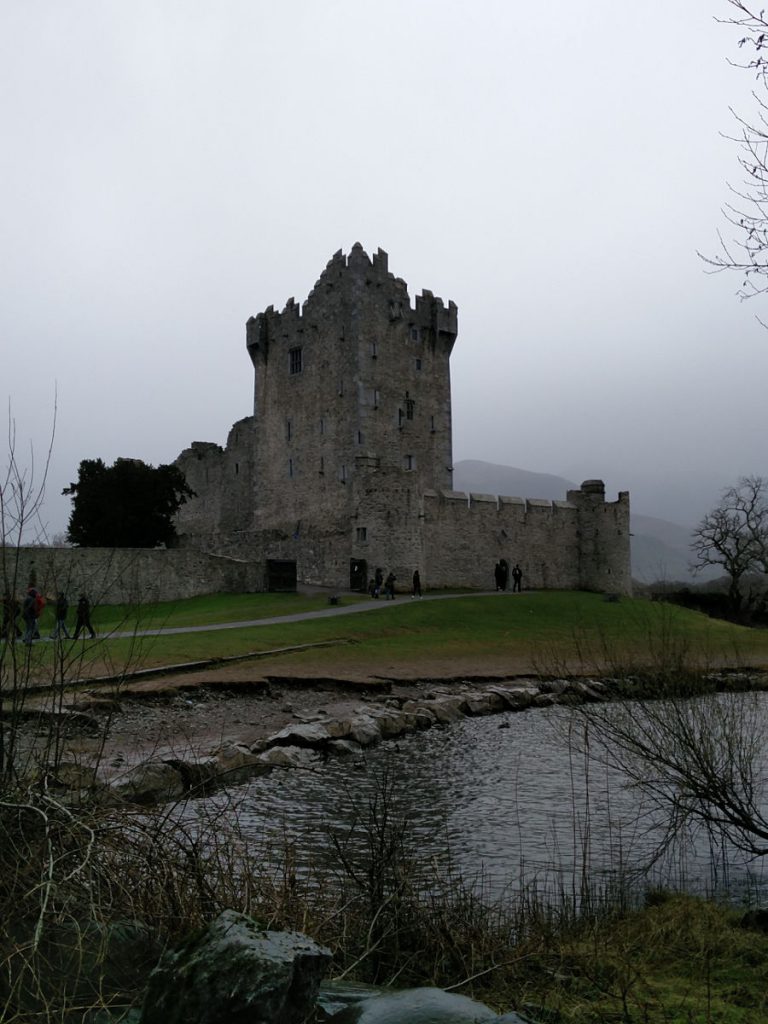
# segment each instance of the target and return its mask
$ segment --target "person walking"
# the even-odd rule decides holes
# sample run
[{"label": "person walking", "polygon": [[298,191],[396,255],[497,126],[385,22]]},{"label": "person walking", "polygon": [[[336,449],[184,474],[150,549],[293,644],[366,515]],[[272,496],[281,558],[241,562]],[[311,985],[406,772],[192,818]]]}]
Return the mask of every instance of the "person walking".
[{"label": "person walking", "polygon": [[95,636],[95,632],[92,626],[90,618],[90,604],[85,594],[81,594],[79,598],[76,610],[76,624],[73,639],[77,640],[82,630],[87,629],[92,640]]},{"label": "person walking", "polygon": [[38,616],[38,591],[33,587],[29,587],[23,601],[22,608],[22,617],[25,627],[23,638],[23,642],[30,645],[35,640],[40,639],[40,636],[37,622]]},{"label": "person walking", "polygon": [[513,593],[516,592],[521,592],[522,571],[518,563],[516,563],[512,570],[513,587],[512,588]]},{"label": "person walking", "polygon": [[421,598],[422,594],[420,577],[420,573],[418,569],[415,568],[412,579],[412,598]]},{"label": "person walking", "polygon": [[387,598],[394,600],[395,598],[395,582],[396,578],[393,572],[390,571],[385,582],[385,593]]},{"label": "person walking", "polygon": [[380,567],[377,567],[375,571],[373,597],[377,599],[379,598],[384,578],[383,571]]},{"label": "person walking", "polygon": [[57,639],[62,635],[69,640],[70,636],[67,629],[66,620],[69,607],[69,603],[65,593],[59,590],[57,597],[55,608],[55,624],[53,632],[51,634],[51,639]]}]

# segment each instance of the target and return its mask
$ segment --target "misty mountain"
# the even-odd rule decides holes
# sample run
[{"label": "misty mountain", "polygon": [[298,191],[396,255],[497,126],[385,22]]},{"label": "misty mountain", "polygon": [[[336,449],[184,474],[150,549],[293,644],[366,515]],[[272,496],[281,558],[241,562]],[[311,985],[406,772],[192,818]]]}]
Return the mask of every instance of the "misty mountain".
[{"label": "misty mountain", "polygon": [[[631,554],[633,578],[641,582],[648,583],[660,580],[690,582],[694,578],[689,568],[691,529],[659,518],[631,513]],[[567,490],[579,487],[577,483],[555,475],[540,473],[474,460],[463,460],[454,464],[454,489],[461,491],[553,500],[565,500]],[[700,580],[717,576],[717,571],[695,577]]]}]

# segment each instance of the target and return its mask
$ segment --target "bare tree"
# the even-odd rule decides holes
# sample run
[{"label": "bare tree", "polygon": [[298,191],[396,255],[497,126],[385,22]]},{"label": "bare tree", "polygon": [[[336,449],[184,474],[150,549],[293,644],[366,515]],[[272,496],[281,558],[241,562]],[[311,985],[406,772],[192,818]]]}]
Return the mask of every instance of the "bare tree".
[{"label": "bare tree", "polygon": [[737,128],[735,134],[725,136],[737,144],[739,151],[738,160],[743,176],[739,184],[729,186],[733,198],[724,207],[725,218],[736,231],[735,237],[729,240],[720,233],[720,252],[714,256],[699,255],[715,271],[732,270],[744,275],[738,294],[743,299],[768,292],[768,163],[768,20],[765,10],[756,8],[754,4],[740,0],[726,0],[734,10],[731,17],[716,20],[737,27],[743,33],[738,43],[745,55],[743,63],[733,62],[736,66],[752,71],[756,78],[756,87],[753,92],[757,108],[754,116],[747,120],[732,109]]},{"label": "bare tree", "polygon": [[729,600],[733,609],[738,610],[742,601],[742,581],[746,574],[768,571],[768,480],[759,476],[741,477],[736,485],[725,490],[718,505],[704,516],[694,531],[691,546],[694,557],[693,570],[719,565],[729,577]]},{"label": "bare tree", "polygon": [[768,737],[768,694],[751,692],[690,697],[679,695],[662,700],[585,706],[580,710],[587,718],[591,735],[590,754],[622,771],[629,785],[643,792],[664,815],[668,841],[676,837],[684,825],[701,825],[718,840],[723,840],[752,857],[768,855],[768,767],[765,754]]}]

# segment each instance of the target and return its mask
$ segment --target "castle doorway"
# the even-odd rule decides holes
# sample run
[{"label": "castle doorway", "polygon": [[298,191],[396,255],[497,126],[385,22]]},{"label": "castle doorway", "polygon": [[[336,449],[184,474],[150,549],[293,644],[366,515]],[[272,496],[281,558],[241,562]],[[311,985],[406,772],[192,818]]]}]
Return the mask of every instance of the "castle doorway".
[{"label": "castle doorway", "polygon": [[268,559],[266,565],[266,588],[268,592],[296,592],[297,586],[297,561],[287,560]]},{"label": "castle doorway", "polygon": [[359,559],[350,559],[350,590],[355,591],[366,592],[368,585],[368,578],[367,561]]}]

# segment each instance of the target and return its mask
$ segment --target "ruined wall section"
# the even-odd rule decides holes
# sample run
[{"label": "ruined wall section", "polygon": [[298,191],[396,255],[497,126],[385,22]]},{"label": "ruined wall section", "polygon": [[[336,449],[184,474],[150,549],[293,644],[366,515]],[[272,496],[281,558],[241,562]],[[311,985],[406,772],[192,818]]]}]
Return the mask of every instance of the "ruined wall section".
[{"label": "ruined wall section", "polygon": [[254,441],[255,424],[251,416],[235,423],[229,433],[225,448],[206,442],[195,442],[178,457],[175,464],[183,473],[188,484],[195,493],[180,509],[175,519],[180,546],[197,545],[209,551],[231,549],[239,537],[253,530],[253,494],[257,487],[255,474]]}]

